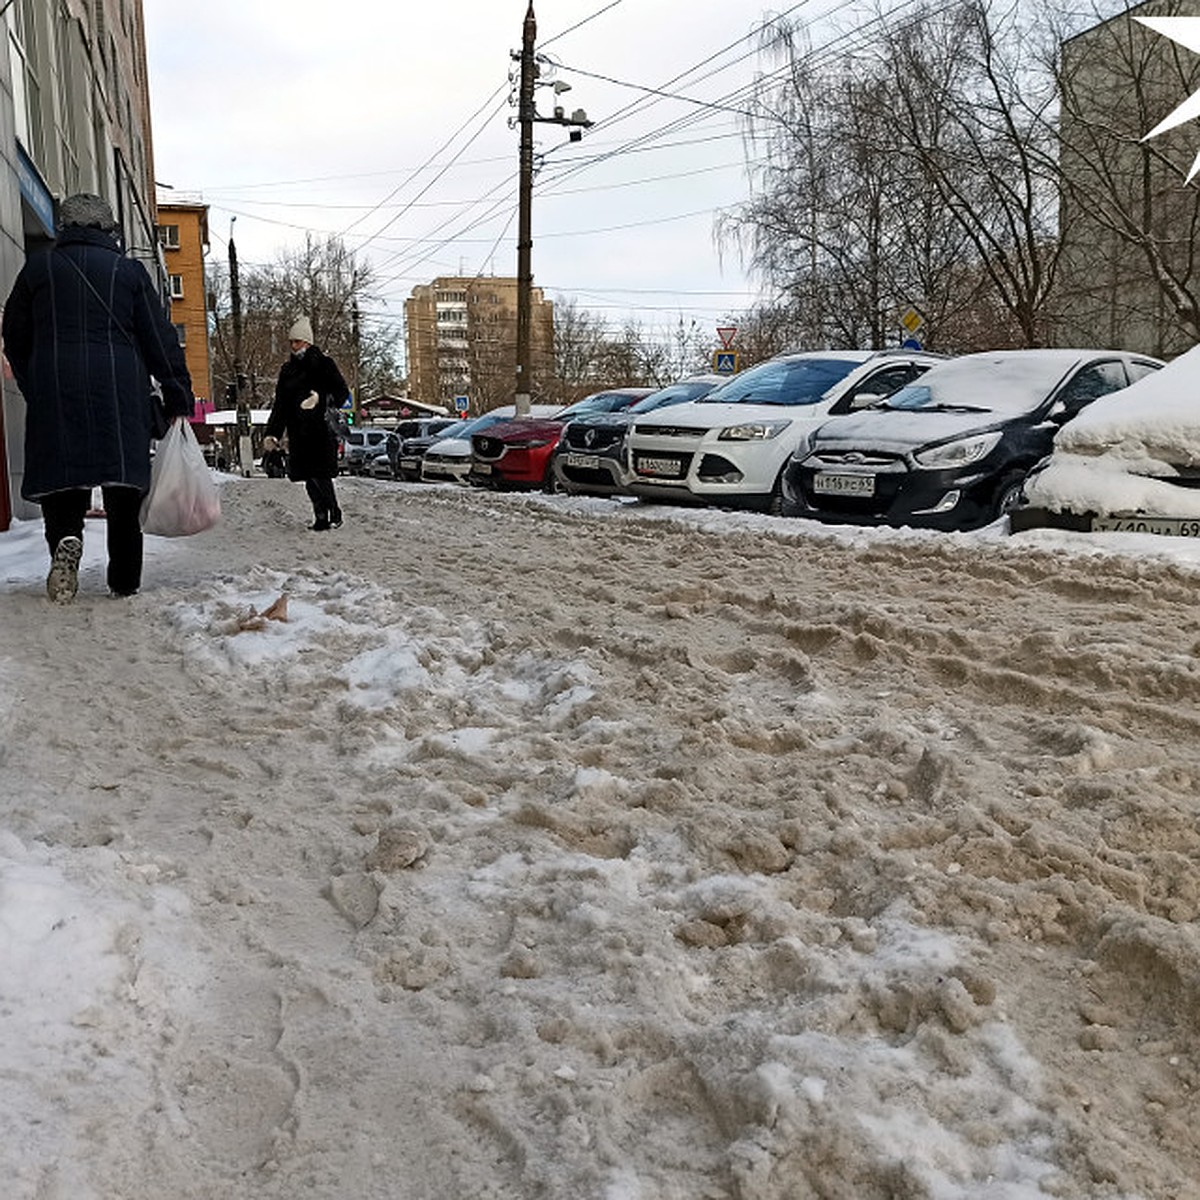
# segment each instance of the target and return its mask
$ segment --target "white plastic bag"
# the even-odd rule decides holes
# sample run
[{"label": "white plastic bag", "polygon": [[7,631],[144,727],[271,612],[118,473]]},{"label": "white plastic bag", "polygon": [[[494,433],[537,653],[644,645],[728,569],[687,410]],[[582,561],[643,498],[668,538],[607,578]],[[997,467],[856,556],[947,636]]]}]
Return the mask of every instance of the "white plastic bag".
[{"label": "white plastic bag", "polygon": [[220,518],[220,502],[218,489],[188,420],[175,419],[158,445],[151,471],[151,483],[141,509],[141,524],[145,533],[169,537],[188,536],[212,527]]}]

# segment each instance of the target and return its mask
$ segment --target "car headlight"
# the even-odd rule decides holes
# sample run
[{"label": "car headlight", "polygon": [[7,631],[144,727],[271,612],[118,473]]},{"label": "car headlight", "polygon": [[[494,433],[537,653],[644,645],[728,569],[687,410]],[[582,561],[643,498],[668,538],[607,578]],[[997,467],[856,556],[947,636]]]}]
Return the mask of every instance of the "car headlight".
[{"label": "car headlight", "polygon": [[753,422],[723,428],[718,435],[718,440],[742,441],[767,440],[774,438],[790,426],[791,420],[780,420],[779,421]]},{"label": "car headlight", "polygon": [[913,458],[919,464],[926,467],[941,468],[953,468],[966,466],[983,458],[992,451],[1002,438],[1002,431],[994,431],[934,446],[914,453]]}]

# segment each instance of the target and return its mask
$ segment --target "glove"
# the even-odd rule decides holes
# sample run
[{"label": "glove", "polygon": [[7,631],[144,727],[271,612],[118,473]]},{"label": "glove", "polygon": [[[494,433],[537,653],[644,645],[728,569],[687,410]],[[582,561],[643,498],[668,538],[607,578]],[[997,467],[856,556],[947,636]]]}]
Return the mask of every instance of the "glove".
[{"label": "glove", "polygon": [[269,436],[265,436],[262,442],[262,448],[264,452],[269,452],[277,450],[279,445],[278,441],[275,437]]}]

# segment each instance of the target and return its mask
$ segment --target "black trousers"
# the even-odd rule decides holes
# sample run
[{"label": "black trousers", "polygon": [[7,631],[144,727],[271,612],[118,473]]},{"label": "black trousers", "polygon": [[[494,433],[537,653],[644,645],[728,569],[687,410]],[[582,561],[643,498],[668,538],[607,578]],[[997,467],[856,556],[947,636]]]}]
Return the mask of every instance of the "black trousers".
[{"label": "black trousers", "polygon": [[[143,536],[140,524],[140,508],[144,493],[135,488],[115,485],[102,487],[107,529],[107,583],[112,592],[130,595],[140,589],[143,561]],[[39,499],[43,514],[45,537],[52,556],[62,537],[73,536],[83,539],[85,517],[91,502],[91,488],[78,488],[51,493]]]},{"label": "black trousers", "polygon": [[335,487],[332,478],[313,478],[305,480],[306,490],[313,507],[315,519],[321,521],[340,520],[341,514],[336,497]]}]

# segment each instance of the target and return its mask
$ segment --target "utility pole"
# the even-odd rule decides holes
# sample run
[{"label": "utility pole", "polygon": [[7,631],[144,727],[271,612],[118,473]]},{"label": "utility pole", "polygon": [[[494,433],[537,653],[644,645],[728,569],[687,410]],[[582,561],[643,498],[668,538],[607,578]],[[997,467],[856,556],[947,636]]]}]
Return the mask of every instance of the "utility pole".
[{"label": "utility pole", "polygon": [[[541,117],[536,113],[535,90],[540,72],[535,53],[536,25],[533,0],[530,0],[524,20],[521,53],[511,55],[520,62],[518,102],[519,146],[519,187],[516,349],[516,385],[515,404],[517,417],[529,416],[532,384],[531,355],[532,277],[532,194],[534,161],[533,124],[539,122],[571,126],[570,141],[578,141],[582,135],[579,127],[589,127],[591,123],[582,109],[578,109],[568,119],[556,103],[553,117]],[[554,83],[555,96],[569,89],[570,84]]]},{"label": "utility pole", "polygon": [[243,332],[241,298],[237,254],[232,229],[237,217],[232,217],[229,244],[229,259],[234,345],[233,371],[234,369],[238,441],[238,455],[241,472],[244,477],[250,477],[253,469],[253,445],[251,433],[251,415],[242,358],[242,336]]}]

